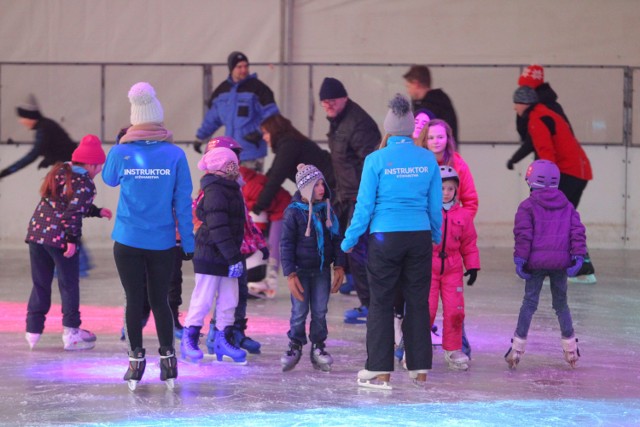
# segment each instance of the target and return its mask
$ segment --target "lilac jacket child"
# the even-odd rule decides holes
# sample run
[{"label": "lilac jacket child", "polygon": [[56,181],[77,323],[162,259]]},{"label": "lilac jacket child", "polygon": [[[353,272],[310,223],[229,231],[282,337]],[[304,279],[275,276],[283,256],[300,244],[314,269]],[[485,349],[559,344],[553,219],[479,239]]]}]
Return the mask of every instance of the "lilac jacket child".
[{"label": "lilac jacket child", "polygon": [[575,276],[582,265],[586,250],[585,228],[578,213],[568,199],[558,188],[560,177],[559,169],[553,162],[546,160],[536,160],[529,167],[526,174],[526,180],[532,191],[530,196],[519,205],[515,218],[514,229],[515,248],[514,259],[518,276],[525,280],[525,292],[511,348],[504,357],[510,368],[515,368],[524,352],[529,328],[537,306],[545,277],[549,276],[552,304],[560,324],[561,339],[565,360],[574,368],[579,356],[578,349],[567,298],[567,276]]}]

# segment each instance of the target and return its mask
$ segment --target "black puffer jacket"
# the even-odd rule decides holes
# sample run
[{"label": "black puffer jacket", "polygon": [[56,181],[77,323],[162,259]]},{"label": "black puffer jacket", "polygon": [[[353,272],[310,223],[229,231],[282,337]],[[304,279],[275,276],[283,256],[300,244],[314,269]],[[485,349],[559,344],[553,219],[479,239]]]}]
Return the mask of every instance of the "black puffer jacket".
[{"label": "black puffer jacket", "polygon": [[453,135],[456,143],[460,143],[458,136],[458,128],[457,117],[451,100],[447,94],[441,89],[430,89],[422,100],[416,100],[412,101],[412,106],[414,112],[420,109],[425,109],[429,110],[434,114],[436,118],[441,119],[446,121],[452,129]]},{"label": "black puffer jacket", "polygon": [[295,139],[292,135],[284,134],[276,141],[272,141],[272,145],[275,156],[271,167],[267,173],[267,181],[256,202],[253,211],[257,214],[268,208],[284,181],[288,179],[295,183],[295,176],[297,172],[297,165],[301,163],[314,165],[322,172],[330,188],[335,188],[335,180],[333,167],[331,161],[331,155],[320,147],[317,143],[309,139]]},{"label": "black puffer jacket", "polygon": [[243,260],[240,250],[243,238],[245,218],[243,197],[237,182],[211,174],[207,174],[201,178],[201,187],[204,191],[204,195],[198,204],[196,210],[197,218],[203,222],[197,232],[195,238],[194,269],[195,273],[219,276],[228,276],[229,266]]},{"label": "black puffer jacket", "polygon": [[357,104],[349,99],[343,111],[336,118],[328,118],[330,125],[330,129],[327,135],[336,182],[335,191],[336,197],[339,201],[356,199],[365,157],[376,149],[381,141],[381,134],[375,121]]},{"label": "black puffer jacket", "polygon": [[[282,233],[280,244],[281,263],[284,277],[301,269],[320,269],[321,261],[318,250],[316,229],[312,224],[310,236],[305,236],[308,219],[308,203],[306,211],[289,205],[285,211],[283,220]],[[345,255],[340,247],[342,236],[333,234],[324,226],[324,257],[323,268],[329,268],[332,263],[334,267],[345,267]],[[295,192],[291,203],[303,203],[299,192]],[[319,211],[320,221],[325,225],[326,218],[326,208]]]}]

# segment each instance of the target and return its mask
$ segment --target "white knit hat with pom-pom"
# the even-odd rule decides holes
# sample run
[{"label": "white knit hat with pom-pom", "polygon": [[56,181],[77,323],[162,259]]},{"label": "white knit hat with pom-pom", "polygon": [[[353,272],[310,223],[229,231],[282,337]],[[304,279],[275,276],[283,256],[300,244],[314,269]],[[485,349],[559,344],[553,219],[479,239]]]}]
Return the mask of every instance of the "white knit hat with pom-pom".
[{"label": "white knit hat with pom-pom", "polygon": [[131,110],[130,121],[132,125],[136,125],[146,123],[162,123],[164,120],[163,108],[157,98],[154,88],[148,82],[138,82],[130,88],[128,95],[131,105]]}]

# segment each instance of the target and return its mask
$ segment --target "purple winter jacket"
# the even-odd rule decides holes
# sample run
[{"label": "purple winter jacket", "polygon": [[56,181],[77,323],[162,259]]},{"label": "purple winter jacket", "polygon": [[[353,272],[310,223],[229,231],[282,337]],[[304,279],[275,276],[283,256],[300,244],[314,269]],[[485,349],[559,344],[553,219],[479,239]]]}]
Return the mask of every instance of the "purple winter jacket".
[{"label": "purple winter jacket", "polygon": [[584,256],[586,252],[586,243],[585,226],[581,223],[579,214],[561,191],[557,189],[547,188],[533,191],[530,196],[519,205],[515,218],[514,227],[514,233],[515,243],[514,256],[527,260],[527,266],[530,270],[543,269],[565,269],[572,265],[571,256],[576,255]]}]

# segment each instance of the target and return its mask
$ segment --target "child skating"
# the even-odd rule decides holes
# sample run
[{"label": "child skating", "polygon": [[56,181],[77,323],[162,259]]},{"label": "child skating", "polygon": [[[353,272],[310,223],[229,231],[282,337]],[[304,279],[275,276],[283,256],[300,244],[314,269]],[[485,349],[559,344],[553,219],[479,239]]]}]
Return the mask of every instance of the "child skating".
[{"label": "child skating", "polygon": [[[338,220],[329,203],[330,193],[322,174],[314,165],[298,164],[296,178],[296,185],[298,189],[284,215],[281,239],[281,257],[283,273],[286,277],[291,294],[292,307],[288,335],[290,341],[289,348],[281,358],[282,370],[285,372],[293,369],[301,358],[302,348],[307,342],[305,327],[307,315],[311,310],[311,320],[309,330],[309,339],[312,344],[310,355],[311,362],[314,368],[326,372],[330,371],[333,360],[325,348],[325,343],[328,333],[326,317],[330,292],[335,294],[344,280],[345,255],[340,248],[341,241]],[[333,283],[331,279],[331,267],[332,263],[334,271]]]},{"label": "child skating", "polygon": [[442,345],[449,368],[456,370],[468,370],[469,357],[462,351],[463,322],[465,317],[463,288],[464,290],[463,272],[466,267],[464,275],[469,277],[467,285],[471,286],[475,283],[480,266],[479,252],[477,246],[477,235],[473,222],[473,217],[469,210],[463,208],[458,201],[459,178],[457,172],[450,166],[440,166],[440,172],[442,180],[443,209],[442,238],[440,244],[434,244],[432,256],[432,275],[429,299],[430,311],[430,323],[433,327],[438,307],[438,299],[442,298],[443,316],[443,330]]},{"label": "child skating", "polygon": [[552,298],[552,305],[557,315],[561,331],[561,341],[565,359],[573,369],[578,361],[579,353],[567,299],[567,276],[574,277],[581,268],[586,252],[586,240],[585,229],[575,208],[558,188],[561,172],[553,162],[546,160],[535,160],[527,170],[525,179],[531,190],[531,195],[519,205],[515,218],[514,231],[515,244],[514,259],[517,275],[525,280],[525,293],[511,347],[505,355],[505,359],[511,369],[515,368],[524,354],[529,329],[533,315],[537,309],[544,278],[549,276]]},{"label": "child skating", "polygon": [[79,244],[82,233],[82,217],[98,217],[111,219],[112,213],[109,209],[96,207],[93,203],[96,193],[94,178],[101,170],[106,158],[98,137],[94,135],[86,135],[72,154],[72,162],[55,164],[44,179],[40,192],[42,197],[29,223],[27,235],[25,240],[29,247],[33,285],[27,308],[26,331],[26,339],[31,349],[38,343],[44,330],[45,320],[51,306],[51,291],[55,268],[61,296],[63,332],[62,338],[65,350],[75,350],[90,349],[95,346],[96,337],[93,333],[80,328],[81,323],[79,307],[80,298],[79,279]]}]

